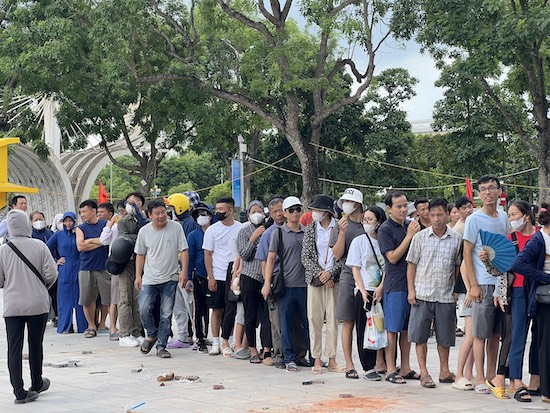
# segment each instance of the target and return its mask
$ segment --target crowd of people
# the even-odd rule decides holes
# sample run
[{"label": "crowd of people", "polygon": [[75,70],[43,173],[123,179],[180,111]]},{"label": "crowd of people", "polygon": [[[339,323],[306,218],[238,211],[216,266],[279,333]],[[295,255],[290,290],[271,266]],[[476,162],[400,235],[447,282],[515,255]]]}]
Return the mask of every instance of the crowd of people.
[{"label": "crowd of people", "polygon": [[[311,374],[340,373],[346,378],[402,384],[415,379],[426,389],[437,386],[427,367],[429,337],[436,338],[439,366],[436,382],[451,384],[454,389],[529,402],[535,395],[550,403],[550,337],[547,333],[550,314],[550,212],[544,203],[539,209],[521,200],[510,204],[507,213],[498,207],[501,189],[497,176],[483,175],[477,182],[481,207],[476,210],[472,199],[462,196],[451,204],[441,198],[417,198],[412,205],[403,192],[390,192],[385,199],[385,210],[377,205],[365,206],[361,191],[350,187],[336,200],[320,193],[306,208],[297,196],[275,196],[265,205],[258,199],[249,203],[244,224],[235,219],[235,201],[230,197],[222,197],[212,206],[201,201],[197,193],[189,192],[147,202],[142,194],[134,191],[116,206],[87,199],[79,205],[80,225],[73,211],[57,214],[49,230],[44,214],[37,210],[27,217],[25,196],[14,196],[6,220],[0,223],[0,235],[9,241],[0,247],[0,287],[4,289],[4,315],[6,322],[10,378],[18,404],[34,400],[51,385],[42,375],[42,339],[49,317],[61,334],[80,333],[87,339],[104,336],[124,347],[137,347],[143,355],[155,349],[157,357],[170,358],[175,349],[192,347],[198,353],[233,358],[295,372],[301,367],[311,368]],[[494,252],[481,243],[483,231],[509,238],[517,252],[510,271],[504,273],[493,265]],[[388,345],[378,350],[368,349],[364,339],[368,312],[381,302]],[[24,390],[21,357],[24,327],[28,328],[32,386]],[[449,365],[449,354],[461,330],[457,328],[457,319],[462,320],[463,334],[456,368]],[[523,361],[531,327],[528,385],[523,382]],[[414,370],[410,360],[411,342],[415,348],[418,372]],[[359,374],[353,360],[354,347],[361,365]],[[337,360],[339,345],[344,359],[342,367]]]}]

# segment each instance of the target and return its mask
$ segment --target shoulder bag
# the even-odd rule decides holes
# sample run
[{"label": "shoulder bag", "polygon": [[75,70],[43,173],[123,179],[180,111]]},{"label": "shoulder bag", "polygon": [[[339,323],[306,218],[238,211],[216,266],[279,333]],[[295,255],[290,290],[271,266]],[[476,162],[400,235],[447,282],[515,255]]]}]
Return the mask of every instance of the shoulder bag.
[{"label": "shoulder bag", "polygon": [[274,300],[276,300],[283,296],[285,292],[284,278],[283,261],[283,254],[284,250],[282,232],[282,228],[280,227],[277,229],[278,233],[278,245],[277,252],[279,260],[279,273],[273,275],[271,282],[271,287],[272,291],[271,294]]},{"label": "shoulder bag", "polygon": [[8,242],[7,244],[19,257],[28,267],[38,278],[43,284],[46,288],[47,289],[48,289],[45,281],[40,273],[36,268],[23,254],[12,242]]}]

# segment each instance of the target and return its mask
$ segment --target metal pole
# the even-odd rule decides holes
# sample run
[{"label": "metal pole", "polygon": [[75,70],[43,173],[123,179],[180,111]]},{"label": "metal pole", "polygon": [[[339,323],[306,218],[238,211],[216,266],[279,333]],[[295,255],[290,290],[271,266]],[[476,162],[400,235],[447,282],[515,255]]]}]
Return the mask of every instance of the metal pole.
[{"label": "metal pole", "polygon": [[244,154],[247,149],[243,139],[242,135],[238,135],[239,148],[240,170],[240,184],[241,188],[240,195],[241,209],[243,212],[246,208],[245,203],[245,196],[244,173]]}]

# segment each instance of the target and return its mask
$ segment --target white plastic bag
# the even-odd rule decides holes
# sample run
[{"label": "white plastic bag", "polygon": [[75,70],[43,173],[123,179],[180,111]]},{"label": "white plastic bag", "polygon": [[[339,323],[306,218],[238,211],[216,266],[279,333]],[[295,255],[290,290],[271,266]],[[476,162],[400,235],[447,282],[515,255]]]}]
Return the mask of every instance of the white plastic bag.
[{"label": "white plastic bag", "polygon": [[370,350],[378,350],[384,348],[388,345],[387,336],[387,332],[384,330],[380,332],[377,327],[374,320],[372,312],[367,312],[367,319],[365,331],[364,336],[363,348]]}]

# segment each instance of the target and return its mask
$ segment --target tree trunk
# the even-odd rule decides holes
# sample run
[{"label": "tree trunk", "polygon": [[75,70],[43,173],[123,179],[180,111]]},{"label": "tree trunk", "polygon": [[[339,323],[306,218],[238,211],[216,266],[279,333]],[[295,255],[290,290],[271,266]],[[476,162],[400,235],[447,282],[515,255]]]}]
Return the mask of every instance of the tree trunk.
[{"label": "tree trunk", "polygon": [[539,202],[549,202],[550,200],[550,179],[550,128],[546,128],[539,131],[538,137],[539,139],[539,168],[538,172],[539,192]]},{"label": "tree trunk", "polygon": [[[248,146],[248,153],[254,160],[257,156],[260,144],[260,130],[254,130],[250,137],[250,142]],[[244,186],[246,191],[245,198],[245,204],[248,205],[251,200],[251,176],[245,176],[244,181]],[[254,162],[245,162],[245,175],[251,174],[255,169],[256,167]]]},{"label": "tree trunk", "polygon": [[302,138],[296,127],[296,130],[287,132],[285,136],[298,157],[301,166],[302,178],[302,189],[301,200],[306,207],[313,199],[315,195],[319,194],[319,185],[318,162],[317,149]]}]

